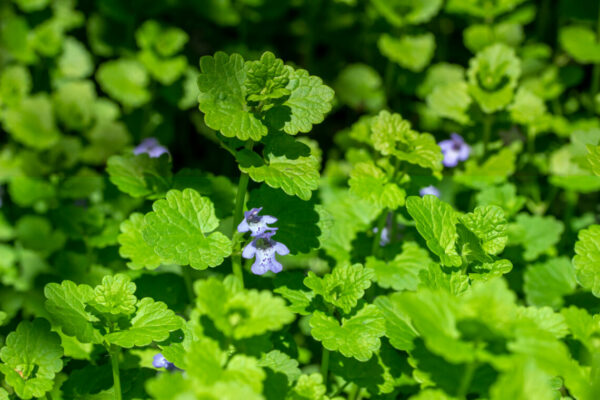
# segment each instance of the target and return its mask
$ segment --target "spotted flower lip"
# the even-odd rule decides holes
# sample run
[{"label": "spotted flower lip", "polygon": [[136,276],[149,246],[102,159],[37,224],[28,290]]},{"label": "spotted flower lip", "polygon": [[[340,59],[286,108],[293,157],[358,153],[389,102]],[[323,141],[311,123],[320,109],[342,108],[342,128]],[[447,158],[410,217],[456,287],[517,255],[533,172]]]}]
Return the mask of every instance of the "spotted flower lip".
[{"label": "spotted flower lip", "polygon": [[168,361],[162,354],[163,353],[158,353],[153,357],[153,361],[152,363],[155,368],[164,368],[169,371],[176,370],[177,368],[174,364]]},{"label": "spotted flower lip", "polygon": [[168,149],[160,144],[160,143],[156,138],[152,137],[144,138],[141,143],[136,147],[135,147],[133,151],[134,155],[147,154],[152,158],[157,158],[164,154],[169,154]]},{"label": "spotted flower lip", "polygon": [[420,196],[431,195],[438,197],[440,197],[440,193],[439,189],[432,185],[424,187],[419,191]]},{"label": "spotted flower lip", "polygon": [[251,210],[244,212],[244,219],[240,223],[237,228],[238,232],[243,233],[250,231],[252,237],[258,237],[270,231],[274,233],[278,229],[267,225],[277,222],[277,218],[269,215],[265,215],[261,216],[257,214],[259,214],[263,207],[259,208],[252,208]]},{"label": "spotted flower lip", "polygon": [[273,231],[268,231],[252,240],[244,249],[242,255],[245,259],[250,259],[255,256],[255,261],[250,270],[257,275],[262,275],[269,271],[277,273],[282,271],[282,264],[276,260],[276,254],[283,255],[289,254],[289,249],[283,244],[270,238],[276,233]]},{"label": "spotted flower lip", "polygon": [[444,140],[438,143],[441,149],[444,157],[442,162],[444,166],[449,167],[454,167],[458,165],[459,161],[464,161],[468,159],[470,154],[471,148],[464,140],[461,136],[456,133],[452,133],[450,139]]}]

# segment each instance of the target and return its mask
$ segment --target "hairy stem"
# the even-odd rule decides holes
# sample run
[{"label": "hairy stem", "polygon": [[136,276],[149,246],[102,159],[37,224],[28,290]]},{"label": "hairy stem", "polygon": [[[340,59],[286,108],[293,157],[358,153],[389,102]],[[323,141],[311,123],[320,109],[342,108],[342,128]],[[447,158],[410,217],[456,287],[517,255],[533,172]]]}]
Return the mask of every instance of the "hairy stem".
[{"label": "hairy stem", "polygon": [[[236,251],[238,243],[235,239],[236,237],[236,231],[237,225],[241,222],[245,201],[246,194],[249,181],[249,174],[242,172],[239,181],[237,190],[235,206],[232,224],[232,236],[234,252],[232,256],[232,267],[234,275],[239,279],[243,289],[244,285],[243,273],[241,259],[241,252]],[[254,144],[252,140],[249,140],[245,146],[246,149],[251,150]]]},{"label": "hairy stem", "polygon": [[122,400],[120,377],[119,365],[120,347],[113,345],[111,345],[109,352],[111,360],[112,371],[113,375],[113,382],[114,400]]},{"label": "hairy stem", "polygon": [[182,276],[183,276],[189,300],[193,304],[195,299],[195,295],[193,287],[193,281],[190,268],[185,266],[181,266]]},{"label": "hairy stem", "polygon": [[387,216],[388,214],[387,209],[384,209],[379,217],[377,227],[377,231],[374,235],[372,245],[372,255],[374,255],[378,253],[380,242],[381,236],[387,220]]},{"label": "hairy stem", "polygon": [[474,375],[475,371],[477,367],[477,362],[473,361],[467,365],[460,382],[459,388],[457,393],[457,397],[461,399],[466,397]]},{"label": "hairy stem", "polygon": [[491,132],[493,123],[493,118],[494,120],[493,114],[489,114],[485,116],[483,123],[483,151],[482,156],[484,157],[486,155],[491,136]]},{"label": "hairy stem", "polygon": [[325,348],[324,347],[322,353],[321,366],[320,371],[323,378],[323,381],[326,388],[327,388],[328,380],[328,371],[329,367],[330,351]]}]

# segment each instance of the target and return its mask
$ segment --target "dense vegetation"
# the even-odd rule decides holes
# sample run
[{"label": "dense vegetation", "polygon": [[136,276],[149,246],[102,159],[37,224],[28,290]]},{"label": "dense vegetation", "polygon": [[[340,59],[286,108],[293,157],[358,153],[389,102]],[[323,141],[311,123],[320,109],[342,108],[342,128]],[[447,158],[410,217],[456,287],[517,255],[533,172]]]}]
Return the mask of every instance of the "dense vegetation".
[{"label": "dense vegetation", "polygon": [[379,399],[441,400],[484,399],[497,400],[600,399],[600,5],[598,1],[504,0],[0,0],[0,399],[300,400]]}]

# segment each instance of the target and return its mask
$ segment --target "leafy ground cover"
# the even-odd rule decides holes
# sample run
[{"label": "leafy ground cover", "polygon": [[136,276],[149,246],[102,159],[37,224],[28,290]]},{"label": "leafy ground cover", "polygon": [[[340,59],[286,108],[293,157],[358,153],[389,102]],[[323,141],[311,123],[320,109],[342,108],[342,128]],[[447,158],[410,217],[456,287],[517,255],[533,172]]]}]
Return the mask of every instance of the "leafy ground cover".
[{"label": "leafy ground cover", "polygon": [[599,399],[600,390],[600,6],[597,1],[459,0],[158,0],[153,2],[101,0],[0,0],[0,399],[312,400],[369,399],[452,400]]}]

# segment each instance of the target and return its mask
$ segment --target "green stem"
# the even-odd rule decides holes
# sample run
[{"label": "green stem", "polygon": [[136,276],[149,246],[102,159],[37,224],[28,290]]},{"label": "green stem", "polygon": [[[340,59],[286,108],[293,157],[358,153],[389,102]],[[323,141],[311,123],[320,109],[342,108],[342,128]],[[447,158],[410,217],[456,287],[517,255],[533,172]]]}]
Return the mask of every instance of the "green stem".
[{"label": "green stem", "polygon": [[[247,189],[249,182],[249,174],[242,172],[240,177],[236,196],[236,200],[232,224],[232,239],[236,238],[236,232],[237,224],[241,223]],[[232,256],[232,267],[234,275],[239,279],[243,289],[244,285],[244,281],[241,259],[241,254],[239,251],[235,251],[237,244],[234,239],[234,253]],[[245,146],[246,149],[251,150],[254,144],[252,140],[249,140]]]},{"label": "green stem", "polygon": [[181,266],[181,269],[182,275],[184,279],[185,284],[187,293],[191,304],[193,304],[195,300],[195,295],[193,287],[193,281],[190,268],[186,266]]},{"label": "green stem", "polygon": [[457,395],[458,398],[465,398],[468,393],[475,371],[477,367],[477,362],[473,361],[467,365],[466,369],[461,379]]},{"label": "green stem", "polygon": [[325,348],[323,348],[322,353],[321,366],[320,371],[323,378],[323,381],[326,388],[327,388],[328,380],[328,371],[329,367],[330,351]]},{"label": "green stem", "polygon": [[383,229],[385,226],[387,219],[388,211],[387,213],[387,209],[388,208],[384,209],[379,217],[377,227],[377,231],[374,235],[372,245],[372,255],[374,255],[378,253],[380,241]]},{"label": "green stem", "polygon": [[109,352],[110,353],[111,363],[113,375],[113,382],[114,400],[122,400],[120,377],[119,365],[120,347],[113,345],[111,345]]},{"label": "green stem", "polygon": [[493,114],[489,114],[485,116],[483,123],[483,156],[482,154],[483,158],[487,152],[491,136],[491,132],[493,123],[493,118],[494,120]]}]

